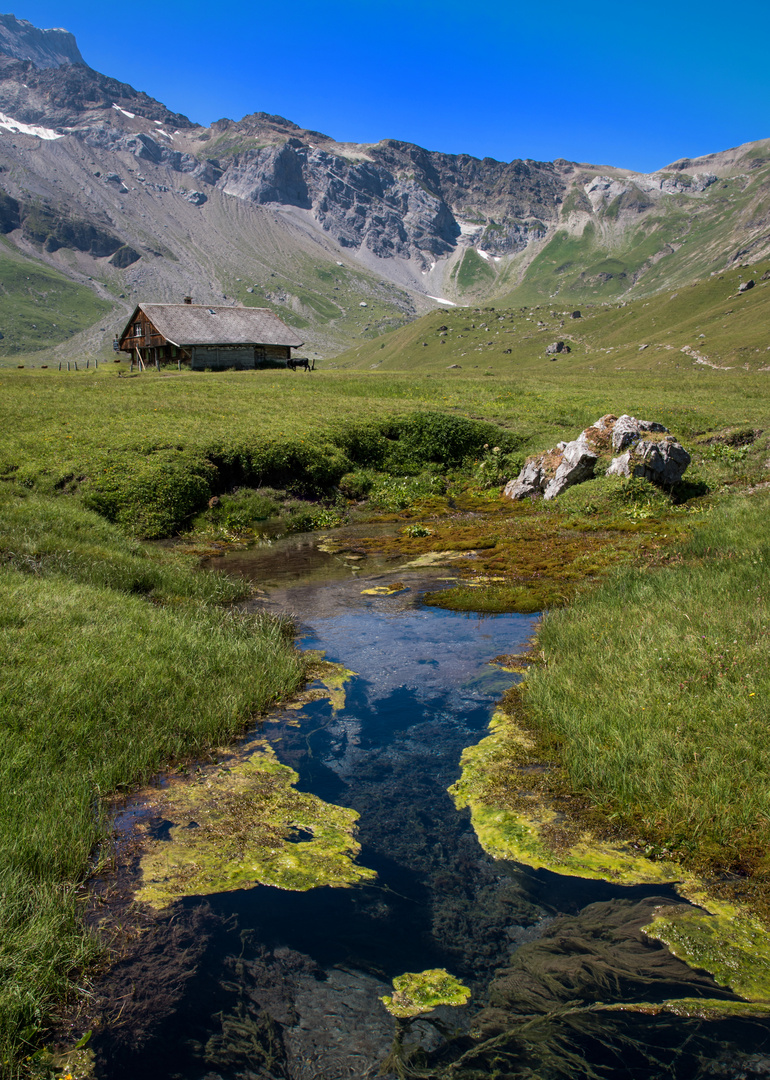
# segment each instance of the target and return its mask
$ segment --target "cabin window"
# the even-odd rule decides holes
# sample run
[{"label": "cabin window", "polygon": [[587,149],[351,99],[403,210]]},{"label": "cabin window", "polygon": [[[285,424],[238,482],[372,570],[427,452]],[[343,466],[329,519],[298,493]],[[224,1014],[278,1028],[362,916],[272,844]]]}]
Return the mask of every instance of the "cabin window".
[{"label": "cabin window", "polygon": [[134,336],[141,336],[142,330],[142,325],[140,321],[134,324],[133,332],[134,330]]}]

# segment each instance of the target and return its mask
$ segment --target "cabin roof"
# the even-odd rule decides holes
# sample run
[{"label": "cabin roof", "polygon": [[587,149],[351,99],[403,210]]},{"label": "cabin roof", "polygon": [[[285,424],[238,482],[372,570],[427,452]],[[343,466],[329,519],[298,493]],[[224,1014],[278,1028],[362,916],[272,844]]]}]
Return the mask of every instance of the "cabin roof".
[{"label": "cabin roof", "polygon": [[173,344],[180,346],[195,345],[219,345],[256,344],[285,346],[296,348],[305,342],[269,309],[244,307],[183,304],[144,304],[138,306],[120,337],[125,336],[140,311],[146,316],[160,334]]}]

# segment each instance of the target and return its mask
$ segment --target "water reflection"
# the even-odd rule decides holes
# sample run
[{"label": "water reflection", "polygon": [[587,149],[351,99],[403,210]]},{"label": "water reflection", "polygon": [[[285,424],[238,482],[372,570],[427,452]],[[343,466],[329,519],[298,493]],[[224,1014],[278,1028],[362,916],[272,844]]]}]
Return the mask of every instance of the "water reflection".
[{"label": "water reflection", "polygon": [[496,863],[481,850],[464,814],[458,814],[445,789],[458,777],[461,749],[482,737],[495,701],[514,679],[488,660],[523,648],[535,628],[532,616],[475,617],[417,605],[418,579],[406,576],[409,591],[372,598],[349,573],[321,587],[304,583],[273,588],[268,603],[298,613],[303,647],[321,649],[357,674],[347,685],[344,709],[322,699],[273,718],[252,735],[271,740],[280,759],[299,771],[301,788],[360,812],[361,861],[378,872],[375,884],[290,894],[266,887],[184,901],[157,925],[149,939],[113,971],[103,992],[132,1002],[94,1041],[101,1077],[192,1080],[341,1078],[375,1076],[393,1043],[394,1023],[379,1001],[395,974],[444,966],[471,987],[474,1000],[465,1008],[437,1011],[442,1030],[423,1020],[412,1025],[410,1037],[422,1047],[421,1075],[538,1077],[669,1077],[764,1075],[766,1024],[722,1023],[585,1011],[586,1004],[659,1000],[675,996],[730,996],[640,934],[661,887],[624,889]]}]

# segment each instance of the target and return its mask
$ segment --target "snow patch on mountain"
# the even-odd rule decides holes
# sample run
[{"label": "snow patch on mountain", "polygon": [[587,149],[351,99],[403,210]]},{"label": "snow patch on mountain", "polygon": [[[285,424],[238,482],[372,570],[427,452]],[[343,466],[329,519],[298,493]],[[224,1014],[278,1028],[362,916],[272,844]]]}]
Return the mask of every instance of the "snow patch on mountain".
[{"label": "snow patch on mountain", "polygon": [[32,136],[45,140],[56,140],[64,137],[64,135],[56,132],[51,129],[37,125],[30,125],[20,122],[5,114],[0,112],[0,129],[5,129],[7,132]]}]

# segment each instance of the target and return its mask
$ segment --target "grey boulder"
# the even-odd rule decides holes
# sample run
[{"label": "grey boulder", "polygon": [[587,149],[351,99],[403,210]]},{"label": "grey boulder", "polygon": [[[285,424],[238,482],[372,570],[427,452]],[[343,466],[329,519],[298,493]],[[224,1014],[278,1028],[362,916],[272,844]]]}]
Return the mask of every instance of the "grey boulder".
[{"label": "grey boulder", "polygon": [[562,459],[553,477],[545,488],[544,495],[545,500],[553,499],[569,487],[592,477],[598,455],[588,444],[582,434],[578,439],[567,444],[562,451]]},{"label": "grey boulder", "polygon": [[612,475],[641,477],[663,486],[670,487],[679,482],[691,461],[689,453],[671,436],[658,440],[641,440],[623,454],[613,460],[607,471],[607,475]]},{"label": "grey boulder", "polygon": [[[544,499],[551,500],[568,488],[593,477],[599,456],[612,452],[616,454],[607,471],[607,475],[643,477],[655,483],[669,487],[679,482],[691,459],[686,450],[670,435],[661,423],[639,419],[625,414],[618,418],[612,414],[607,414],[588,427],[573,441],[560,443],[554,448],[527,461],[516,479],[510,480],[503,490],[503,496],[516,500],[543,494]],[[662,434],[664,438],[652,439],[650,434]]]},{"label": "grey boulder", "polygon": [[516,500],[543,493],[549,482],[544,460],[547,455],[541,455],[527,461],[516,479],[512,479],[504,488],[503,495],[511,499]]},{"label": "grey boulder", "polygon": [[612,448],[615,454],[638,441],[641,437],[643,432],[659,432],[664,433],[668,430],[661,424],[645,420],[639,421],[634,417],[624,414],[617,419],[612,428]]}]

